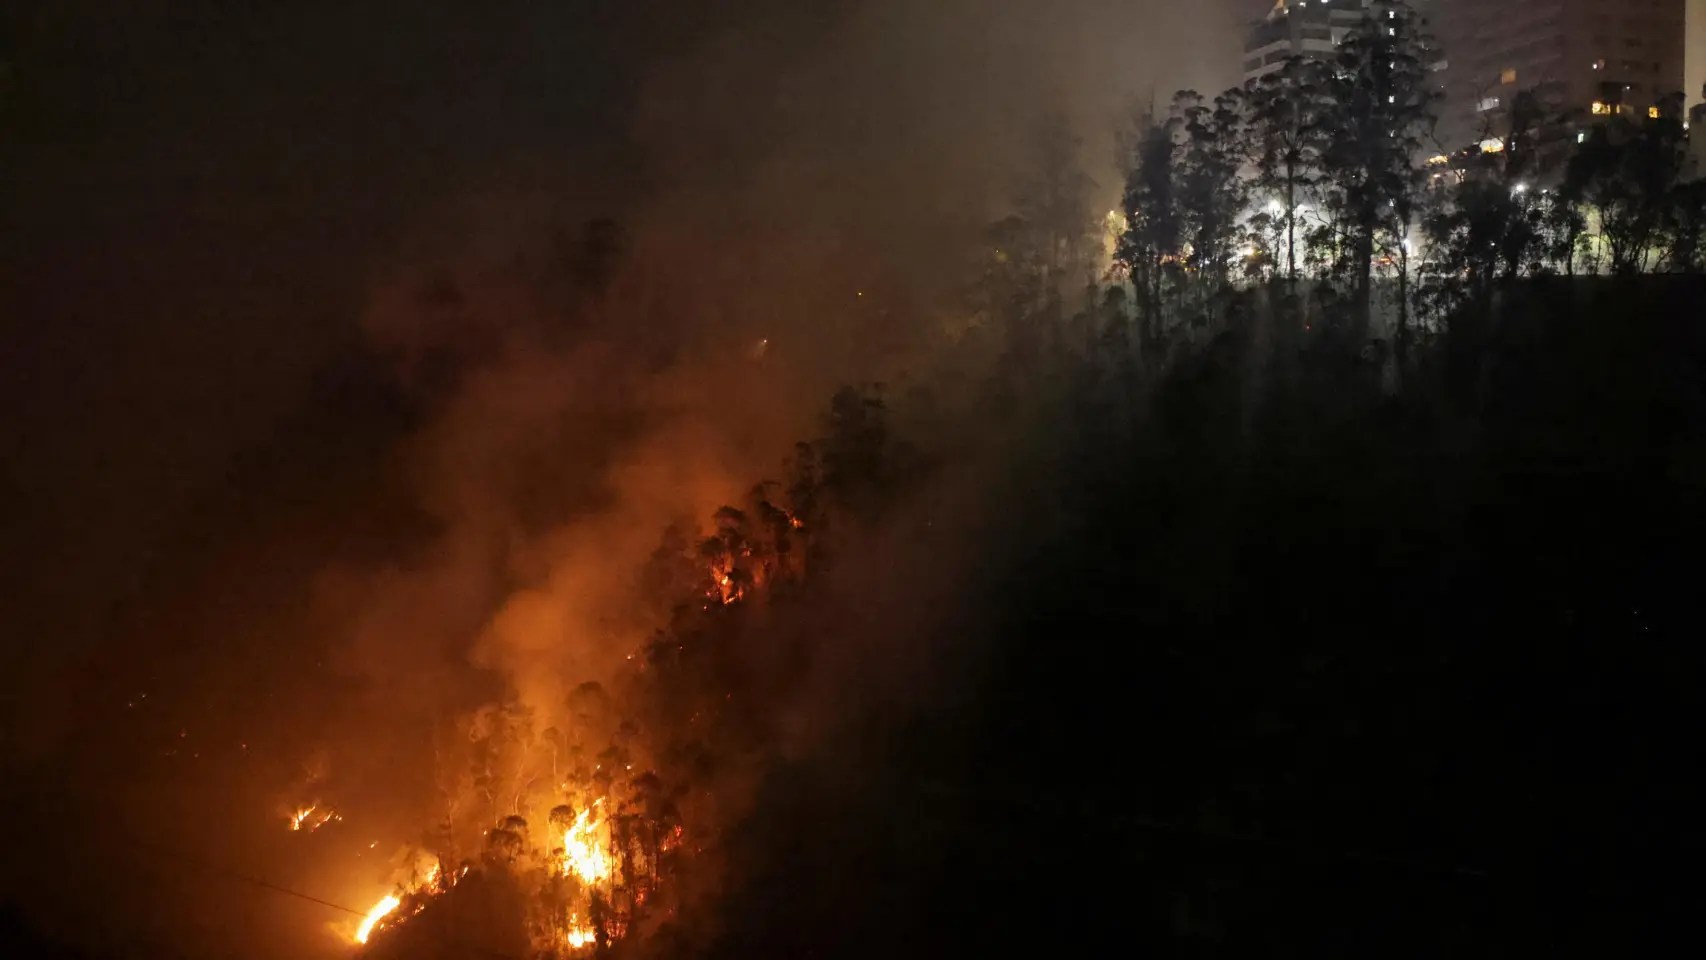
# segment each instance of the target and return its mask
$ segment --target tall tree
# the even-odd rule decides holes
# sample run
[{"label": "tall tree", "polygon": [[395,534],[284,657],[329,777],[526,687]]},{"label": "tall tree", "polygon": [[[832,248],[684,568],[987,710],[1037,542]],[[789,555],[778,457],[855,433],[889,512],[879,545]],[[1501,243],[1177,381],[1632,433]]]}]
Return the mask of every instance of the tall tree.
[{"label": "tall tree", "polygon": [[1129,174],[1123,204],[1127,227],[1117,246],[1117,258],[1130,272],[1141,326],[1140,341],[1145,349],[1152,346],[1160,332],[1164,291],[1169,276],[1177,273],[1183,227],[1175,186],[1178,154],[1177,121],[1171,118],[1159,121],[1147,113],[1141,122],[1133,166]]},{"label": "tall tree", "polygon": [[1179,206],[1184,234],[1187,267],[1195,273],[1209,290],[1217,289],[1226,281],[1231,255],[1238,232],[1238,220],[1247,202],[1248,188],[1241,174],[1245,156],[1245,104],[1242,90],[1234,89],[1220,95],[1210,104],[1192,90],[1177,94],[1171,112],[1183,136],[1177,169]]},{"label": "tall tree", "polygon": [[1505,132],[1498,136],[1490,118],[1482,141],[1497,139],[1503,149],[1477,155],[1465,167],[1454,172],[1455,181],[1444,192],[1444,201],[1422,224],[1429,245],[1424,270],[1427,287],[1447,314],[1469,306],[1484,313],[1495,287],[1539,266],[1550,252],[1546,242],[1549,215],[1561,229],[1568,226],[1554,196],[1545,194],[1527,178],[1546,173],[1537,164],[1534,144],[1545,114],[1538,99],[1529,91],[1518,93],[1503,116]]},{"label": "tall tree", "polygon": [[1626,275],[1644,271],[1665,245],[1665,231],[1673,218],[1672,206],[1686,160],[1687,136],[1681,121],[1681,97],[1677,94],[1653,109],[1653,115],[1637,120],[1620,115],[1592,130],[1582,148],[1572,158],[1566,178],[1566,189],[1577,194],[1597,213],[1600,240],[1609,251],[1613,273]]},{"label": "tall tree", "polygon": [[1319,182],[1321,158],[1325,147],[1321,117],[1324,74],[1319,63],[1295,56],[1285,61],[1280,70],[1249,81],[1243,90],[1248,112],[1248,136],[1255,189],[1273,205],[1267,216],[1283,222],[1284,270],[1289,285],[1294,289],[1298,274],[1298,216]]},{"label": "tall tree", "polygon": [[1400,246],[1414,213],[1414,199],[1425,178],[1419,159],[1436,120],[1434,108],[1439,96],[1430,68],[1435,58],[1420,18],[1404,0],[1375,0],[1363,9],[1361,20],[1337,50],[1327,81],[1322,133],[1328,139],[1321,159],[1329,200],[1339,208],[1355,290],[1353,314],[1357,339],[1367,339],[1370,318],[1373,259],[1383,231]]}]

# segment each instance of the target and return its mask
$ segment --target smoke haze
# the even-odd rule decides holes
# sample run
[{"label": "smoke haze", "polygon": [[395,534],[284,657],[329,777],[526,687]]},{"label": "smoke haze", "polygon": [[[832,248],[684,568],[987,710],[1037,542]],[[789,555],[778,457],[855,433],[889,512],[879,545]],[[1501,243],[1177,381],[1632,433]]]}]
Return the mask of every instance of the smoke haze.
[{"label": "smoke haze", "polygon": [[[324,907],[217,879],[233,869],[343,904],[369,902],[431,814],[434,739],[443,719],[510,695],[549,711],[586,679],[606,681],[665,616],[637,576],[671,522],[701,531],[712,510],[779,472],[838,384],[883,381],[895,395],[933,369],[968,309],[958,296],[987,225],[1011,212],[1048,123],[1070,130],[1099,205],[1118,196],[1114,135],[1141,105],[1178,87],[1220,88],[1235,60],[1231,18],[1213,4],[1129,0],[657,3],[339,4],[28,4],[6,15],[5,206],[5,523],[7,800],[26,817],[56,816],[55,842],[23,852],[39,869],[4,890],[28,926],[98,951],[297,956],[338,952]],[[826,632],[825,661],[787,701],[792,751],[806,751],[835,720],[907,691],[906,640],[953,618],[951,576],[984,509],[978,482],[957,474],[912,509],[941,512],[936,544],[860,543],[849,554],[889,560],[845,574],[846,608],[767,629]],[[305,852],[280,826],[288,807],[324,794],[361,823]],[[945,397],[934,430],[958,433],[964,412]],[[91,901],[115,919],[97,931],[80,919]]]}]

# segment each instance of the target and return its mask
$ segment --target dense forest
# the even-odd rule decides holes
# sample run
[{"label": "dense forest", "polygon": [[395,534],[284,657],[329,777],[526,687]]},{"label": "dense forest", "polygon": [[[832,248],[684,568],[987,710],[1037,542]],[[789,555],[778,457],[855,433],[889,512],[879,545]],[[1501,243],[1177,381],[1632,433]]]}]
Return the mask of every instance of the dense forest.
[{"label": "dense forest", "polygon": [[[1045,122],[1012,215],[989,227],[934,354],[901,377],[825,390],[816,428],[710,517],[658,517],[631,580],[652,629],[611,669],[591,668],[546,710],[511,686],[431,728],[432,794],[392,890],[359,927],[363,957],[921,956],[1122,951],[1181,956],[1528,956],[1586,947],[1626,952],[1685,932],[1699,898],[1690,862],[1706,843],[1695,757],[1706,656],[1697,648],[1699,545],[1706,530],[1706,180],[1689,179],[1681,100],[1575,132],[1537,96],[1516,97],[1494,142],[1457,153],[1435,142],[1434,55],[1420,17],[1396,2],[1378,6],[1329,60],[1303,60],[1212,98],[1186,91],[1140,116],[1121,146],[1126,178],[1120,210],[1096,210],[1070,134]],[[618,298],[626,248],[622,225],[600,219],[568,243],[566,284],[587,304]],[[329,785],[290,816],[290,830],[339,829]]]}]

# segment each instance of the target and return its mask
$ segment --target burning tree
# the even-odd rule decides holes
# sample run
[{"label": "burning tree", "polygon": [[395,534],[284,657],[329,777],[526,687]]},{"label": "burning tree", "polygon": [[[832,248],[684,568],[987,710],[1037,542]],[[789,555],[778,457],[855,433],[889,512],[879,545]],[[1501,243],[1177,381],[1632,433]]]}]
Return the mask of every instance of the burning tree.
[{"label": "burning tree", "polygon": [[688,795],[723,759],[752,750],[763,729],[745,708],[753,678],[742,667],[739,644],[747,607],[783,601],[804,587],[827,555],[825,534],[840,517],[870,520],[919,467],[919,460],[889,430],[886,405],[875,390],[846,389],[834,396],[822,439],[798,447],[788,483],[760,482],[738,503],[715,511],[708,533],[693,542],[680,524],[667,528],[639,579],[657,598],[670,620],[610,683],[582,682],[565,695],[555,724],[538,730],[538,716],[515,698],[483,706],[440,731],[436,747],[443,816],[409,873],[372,906],[354,937],[374,953],[408,952],[411,934],[480,940],[489,949],[516,950],[505,938],[522,930],[528,956],[565,957],[608,949],[676,913],[670,882],[691,861],[689,840],[711,829],[694,821]]}]

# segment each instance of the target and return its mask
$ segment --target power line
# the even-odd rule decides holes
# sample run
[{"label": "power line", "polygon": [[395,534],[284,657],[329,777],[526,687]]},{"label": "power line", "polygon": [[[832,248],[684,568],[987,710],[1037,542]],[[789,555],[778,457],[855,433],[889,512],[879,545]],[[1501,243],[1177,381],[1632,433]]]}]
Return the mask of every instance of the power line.
[{"label": "power line", "polygon": [[124,842],[157,855],[162,855],[210,873],[222,875],[246,882],[262,888],[294,897],[359,917],[365,917],[367,911],[359,910],[262,879],[224,864],[145,840],[134,838],[124,838]]},{"label": "power line", "polygon": [[[356,909],[281,885],[205,858],[194,856],[147,841],[134,838],[124,838],[130,845],[172,858],[209,873],[227,876],[270,891],[293,897],[358,917],[366,918],[368,911]],[[526,960],[521,956],[496,950],[445,934],[442,939],[451,945],[497,960]]]}]

